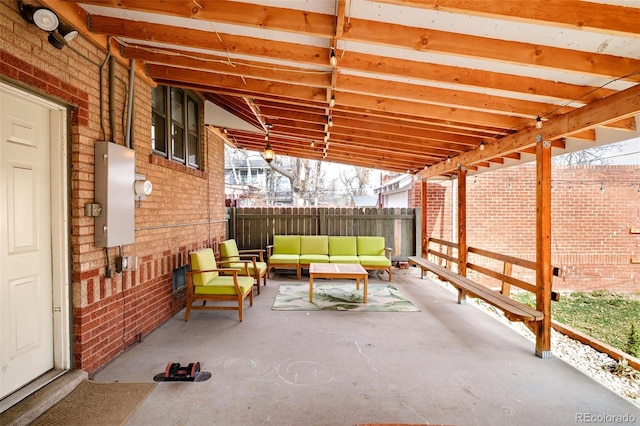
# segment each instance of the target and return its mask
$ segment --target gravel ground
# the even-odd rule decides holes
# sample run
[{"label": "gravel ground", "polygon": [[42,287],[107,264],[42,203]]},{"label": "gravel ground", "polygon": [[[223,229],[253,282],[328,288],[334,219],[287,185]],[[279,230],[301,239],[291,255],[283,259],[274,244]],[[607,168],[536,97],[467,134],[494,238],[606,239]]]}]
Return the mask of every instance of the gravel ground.
[{"label": "gravel ground", "polygon": [[[618,362],[606,354],[598,351],[591,347],[568,337],[552,329],[551,342],[552,355],[568,363],[616,393],[626,398],[640,407],[640,372],[629,367],[621,374],[614,374]],[[528,328],[521,323],[513,323],[506,319],[502,312],[491,306],[477,299],[468,299],[470,305],[474,305],[503,322],[534,342],[536,337]]]},{"label": "gravel ground", "polygon": [[618,394],[628,398],[640,407],[640,372],[628,367],[619,375],[614,373],[617,362],[606,354],[600,352],[587,345],[583,344],[560,333],[552,329],[552,351],[554,355],[570,364]]}]

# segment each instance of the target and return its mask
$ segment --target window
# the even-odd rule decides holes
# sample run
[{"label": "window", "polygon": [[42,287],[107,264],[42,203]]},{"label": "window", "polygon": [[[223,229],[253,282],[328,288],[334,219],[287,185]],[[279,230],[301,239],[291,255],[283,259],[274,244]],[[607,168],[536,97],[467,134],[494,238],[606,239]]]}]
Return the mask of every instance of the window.
[{"label": "window", "polygon": [[152,148],[155,154],[163,156],[171,160],[182,163],[194,168],[200,169],[200,131],[199,120],[200,108],[199,100],[192,94],[182,89],[163,86],[158,86],[152,90]]}]

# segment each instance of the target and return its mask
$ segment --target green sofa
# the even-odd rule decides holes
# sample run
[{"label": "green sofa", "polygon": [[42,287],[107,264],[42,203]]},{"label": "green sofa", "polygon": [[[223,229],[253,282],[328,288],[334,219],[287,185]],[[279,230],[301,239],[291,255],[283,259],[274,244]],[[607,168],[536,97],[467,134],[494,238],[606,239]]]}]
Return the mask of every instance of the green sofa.
[{"label": "green sofa", "polygon": [[314,236],[294,235],[274,235],[273,244],[267,247],[268,276],[275,269],[294,269],[299,280],[303,268],[308,268],[311,263],[358,263],[368,270],[380,270],[387,271],[391,282],[391,259],[392,249],[385,246],[385,237],[373,236],[336,236],[318,235]]}]

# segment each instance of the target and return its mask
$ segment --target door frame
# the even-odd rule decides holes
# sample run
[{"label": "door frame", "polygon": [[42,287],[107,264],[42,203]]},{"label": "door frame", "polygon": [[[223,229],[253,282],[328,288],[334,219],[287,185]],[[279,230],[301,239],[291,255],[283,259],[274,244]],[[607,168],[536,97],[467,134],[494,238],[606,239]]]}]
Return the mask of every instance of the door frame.
[{"label": "door frame", "polygon": [[[0,94],[8,94],[45,107],[49,109],[50,121],[50,154],[51,210],[52,278],[53,354],[54,374],[48,373],[14,393],[18,393],[27,389],[29,394],[48,383],[60,374],[71,368],[71,298],[69,237],[70,233],[69,205],[68,156],[69,135],[68,126],[68,106],[57,103],[38,95],[0,81]],[[10,394],[5,399],[9,398],[14,394]]]}]

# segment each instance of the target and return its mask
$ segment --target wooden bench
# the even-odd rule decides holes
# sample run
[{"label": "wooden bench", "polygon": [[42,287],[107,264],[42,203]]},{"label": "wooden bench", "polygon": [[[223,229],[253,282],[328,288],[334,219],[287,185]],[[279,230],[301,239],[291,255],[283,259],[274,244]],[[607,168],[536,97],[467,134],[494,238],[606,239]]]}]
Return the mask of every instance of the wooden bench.
[{"label": "wooden bench", "polygon": [[[412,256],[408,258],[410,264],[420,267],[423,271],[427,270],[433,273],[443,280],[450,283],[465,295],[481,299],[503,311],[508,319],[512,321],[521,321],[525,322],[538,321],[543,320],[543,313],[521,303],[483,285],[477,283],[446,268],[424,258]],[[458,299],[461,304],[465,304],[464,297]]]},{"label": "wooden bench", "polygon": [[[424,271],[429,271],[459,290],[458,302],[464,305],[466,296],[477,298],[503,311],[506,317],[512,321],[523,321],[531,330],[537,321],[541,321],[545,318],[542,312],[509,297],[512,285],[535,294],[536,286],[532,284],[511,276],[513,265],[527,269],[536,270],[535,262],[496,253],[490,251],[472,247],[468,247],[468,253],[501,262],[503,266],[502,272],[495,271],[479,264],[468,261],[466,265],[468,270],[472,270],[501,281],[501,290],[495,290],[474,281],[451,270],[451,265],[460,263],[457,257],[453,255],[453,251],[457,249],[457,244],[447,241],[429,237],[427,250],[428,254],[439,258],[445,262],[445,267],[422,257],[414,256],[408,258],[410,264],[420,267],[424,276]],[[551,300],[559,300],[559,294],[552,291]],[[559,276],[560,272],[559,268],[553,268],[553,276]],[[431,249],[431,244],[437,244],[441,250]]]}]

